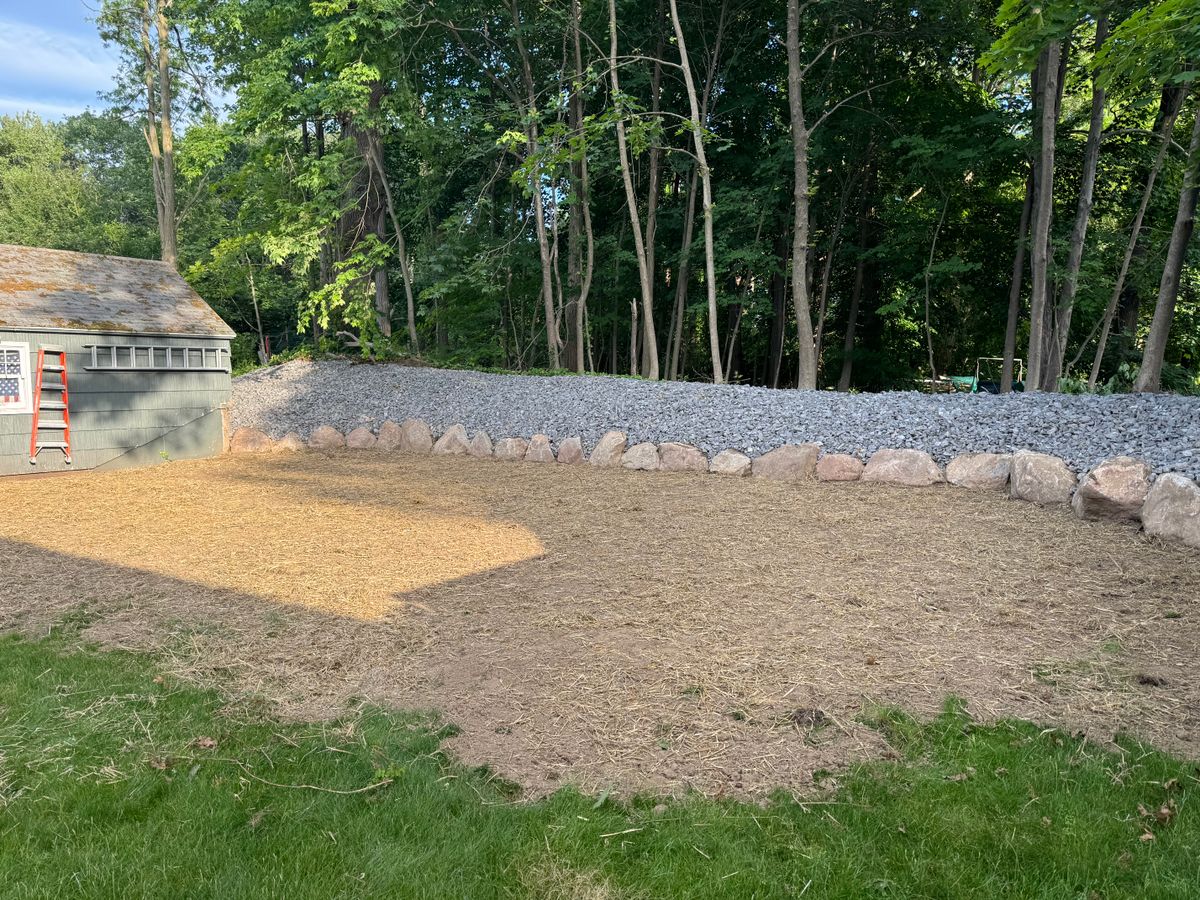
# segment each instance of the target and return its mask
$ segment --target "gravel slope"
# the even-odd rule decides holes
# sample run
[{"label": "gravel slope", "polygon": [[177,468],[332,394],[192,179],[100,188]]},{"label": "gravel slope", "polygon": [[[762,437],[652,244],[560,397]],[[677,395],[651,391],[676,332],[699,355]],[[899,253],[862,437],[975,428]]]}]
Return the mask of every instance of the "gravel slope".
[{"label": "gravel slope", "polygon": [[233,426],[259,428],[276,439],[293,429],[305,437],[321,423],[346,431],[360,425],[376,428],[387,419],[424,418],[437,433],[460,421],[470,433],[484,428],[492,438],[546,433],[556,440],[579,434],[588,448],[609,428],[627,431],[631,442],[676,440],[694,444],[710,454],[732,447],[754,455],[788,442],[818,442],[829,452],[850,452],[864,457],[882,447],[924,448],[942,463],[961,452],[1029,449],[1061,455],[1079,473],[1108,457],[1126,454],[1146,460],[1156,472],[1176,471],[1200,479],[1200,399],[1167,395],[1074,396],[1045,394],[975,395],[928,395],[912,392],[845,394],[583,376],[535,377],[334,361],[295,362],[249,373],[234,380]]}]

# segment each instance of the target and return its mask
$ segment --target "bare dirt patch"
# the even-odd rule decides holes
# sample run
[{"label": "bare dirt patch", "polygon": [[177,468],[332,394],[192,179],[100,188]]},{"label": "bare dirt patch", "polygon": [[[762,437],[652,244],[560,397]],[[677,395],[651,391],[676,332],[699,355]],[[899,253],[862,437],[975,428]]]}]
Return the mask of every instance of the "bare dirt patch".
[{"label": "bare dirt patch", "polygon": [[889,753],[884,737],[858,720],[864,708],[883,703],[928,716],[953,694],[984,720],[1014,716],[1085,731],[1100,742],[1123,730],[1177,753],[1200,757],[1200,553],[1147,540],[1131,529],[1079,522],[1068,513],[955,489],[775,482],[365,453],[227,458],[144,470],[3,483],[8,515],[0,523],[0,629],[38,631],[81,609],[89,619],[85,635],[108,646],[159,650],[179,674],[267,696],[285,716],[334,717],[351,698],[440,711],[462,731],[450,743],[467,762],[488,764],[537,795],[567,782],[590,788],[745,794],[810,785],[814,772]]}]

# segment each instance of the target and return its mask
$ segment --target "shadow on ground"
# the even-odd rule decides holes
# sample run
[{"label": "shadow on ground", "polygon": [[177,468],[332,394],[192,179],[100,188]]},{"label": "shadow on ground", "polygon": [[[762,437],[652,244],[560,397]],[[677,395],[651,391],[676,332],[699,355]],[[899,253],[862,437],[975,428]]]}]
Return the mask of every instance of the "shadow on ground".
[{"label": "shadow on ground", "polygon": [[332,717],[355,695],[404,707],[437,708],[463,730],[452,744],[468,763],[485,763],[538,794],[569,781],[585,787],[746,794],[810,785],[814,772],[890,752],[882,736],[857,720],[863,708],[877,702],[934,715],[948,694],[960,695],[981,718],[1020,717],[1085,731],[1100,742],[1122,729],[1180,754],[1200,756],[1199,567],[1195,551],[1148,542],[1131,529],[1079,522],[1067,513],[951,489],[908,490],[872,485],[780,484],[749,480],[362,453],[230,458],[126,472],[15,484],[6,491],[12,513],[0,526],[5,575],[0,588],[0,628],[36,631],[83,609],[89,637],[106,645],[161,651],[181,674],[263,694],[286,716]]}]

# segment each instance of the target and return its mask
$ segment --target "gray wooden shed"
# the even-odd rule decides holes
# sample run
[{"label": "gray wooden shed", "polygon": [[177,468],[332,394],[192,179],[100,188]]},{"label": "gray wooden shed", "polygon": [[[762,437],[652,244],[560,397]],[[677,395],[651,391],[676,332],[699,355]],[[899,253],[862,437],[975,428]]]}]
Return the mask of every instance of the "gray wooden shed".
[{"label": "gray wooden shed", "polygon": [[[210,456],[223,451],[225,416],[231,392],[230,341],[235,334],[170,266],[162,262],[0,244],[0,475],[79,469],[107,469]],[[30,454],[36,414],[45,448]],[[46,350],[42,392],[37,391],[39,350]],[[56,365],[65,356],[67,391],[61,391]],[[60,443],[63,431],[69,432],[70,464]]]}]

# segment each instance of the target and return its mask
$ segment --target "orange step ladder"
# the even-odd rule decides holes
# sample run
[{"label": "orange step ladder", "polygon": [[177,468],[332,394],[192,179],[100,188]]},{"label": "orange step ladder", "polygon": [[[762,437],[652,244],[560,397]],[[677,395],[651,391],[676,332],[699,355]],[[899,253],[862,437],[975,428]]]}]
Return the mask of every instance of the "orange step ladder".
[{"label": "orange step ladder", "polygon": [[[36,465],[41,450],[61,450],[66,464],[72,464],[70,440],[68,397],[67,355],[64,348],[53,346],[43,346],[38,351],[36,376],[33,395],[33,415],[30,448],[30,465]],[[43,421],[43,412],[61,413],[61,420]],[[44,377],[46,373],[59,376],[59,381],[46,381]],[[58,362],[47,363],[46,356],[58,357]]]}]

